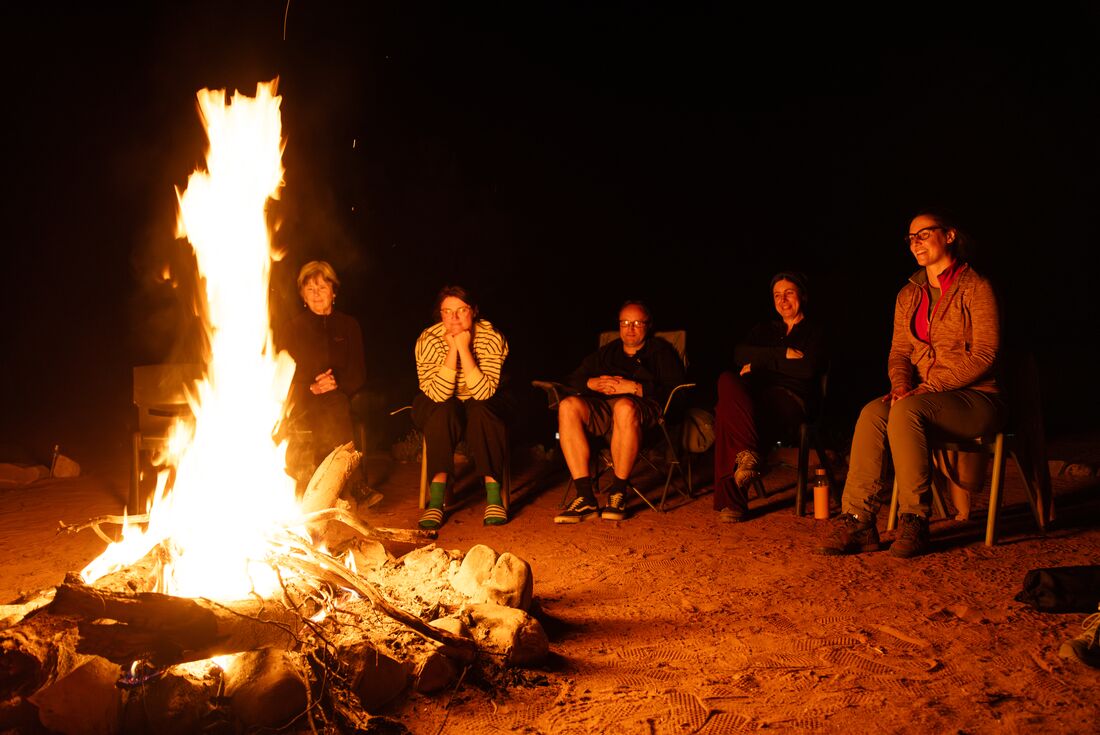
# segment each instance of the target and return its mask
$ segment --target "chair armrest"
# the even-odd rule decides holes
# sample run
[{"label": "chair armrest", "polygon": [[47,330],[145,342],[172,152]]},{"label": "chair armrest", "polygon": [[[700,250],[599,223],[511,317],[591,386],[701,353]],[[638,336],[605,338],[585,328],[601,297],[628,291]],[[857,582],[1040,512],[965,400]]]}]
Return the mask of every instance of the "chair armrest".
[{"label": "chair armrest", "polygon": [[531,386],[544,390],[547,394],[549,410],[556,410],[562,399],[568,396],[579,395],[580,391],[573,387],[562,383],[551,381],[546,381],[535,380],[531,381]]},{"label": "chair armrest", "polygon": [[667,416],[668,412],[677,393],[682,390],[686,391],[687,390],[695,387],[697,383],[684,383],[676,386],[670,393],[666,401],[666,403],[662,411],[662,417]]}]

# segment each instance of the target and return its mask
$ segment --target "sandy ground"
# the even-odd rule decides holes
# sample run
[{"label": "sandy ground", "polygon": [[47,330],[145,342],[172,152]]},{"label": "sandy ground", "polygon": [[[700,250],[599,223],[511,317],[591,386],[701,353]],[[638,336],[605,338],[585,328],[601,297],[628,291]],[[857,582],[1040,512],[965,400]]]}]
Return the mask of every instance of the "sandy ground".
[{"label": "sandy ground", "polygon": [[[933,522],[934,554],[906,562],[882,553],[832,559],[810,553],[828,523],[792,514],[794,472],[781,466],[764,478],[771,494],[752,500],[752,520],[738,525],[718,525],[706,490],[689,500],[675,496],[667,513],[655,513],[634,500],[634,516],[623,522],[592,521],[572,526],[554,525],[565,477],[551,464],[518,461],[510,524],[490,529],[482,526],[483,499],[460,494],[439,534],[438,546],[466,550],[479,542],[526,558],[534,569],[536,612],[550,636],[552,655],[543,667],[489,680],[471,671],[454,690],[434,696],[409,695],[383,713],[415,733],[734,733],[763,729],[796,732],[1095,733],[1100,719],[1100,671],[1058,657],[1060,643],[1078,633],[1083,614],[1042,614],[1012,600],[1028,569],[1100,562],[1100,498],[1095,477],[1055,479],[1058,524],[1046,536],[1038,535],[1014,467],[1010,468],[1000,544],[990,548],[983,545],[985,503],[978,501],[973,523]],[[104,547],[91,531],[56,536],[58,521],[74,522],[122,508],[126,469],[0,491],[0,602],[60,582],[65,571],[79,569]],[[367,516],[378,526],[413,526],[419,515],[415,500],[419,466],[370,457],[372,484],[386,496]]]}]

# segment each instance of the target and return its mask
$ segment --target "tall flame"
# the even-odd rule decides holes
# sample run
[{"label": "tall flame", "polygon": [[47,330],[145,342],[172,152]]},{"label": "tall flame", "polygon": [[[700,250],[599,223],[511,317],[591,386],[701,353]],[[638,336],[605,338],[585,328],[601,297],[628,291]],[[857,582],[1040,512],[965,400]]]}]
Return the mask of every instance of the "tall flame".
[{"label": "tall flame", "polygon": [[280,102],[274,82],[258,85],[254,99],[235,92],[227,105],[224,90],[200,90],[196,96],[209,141],[206,171],[196,170],[179,196],[178,236],[190,240],[205,290],[208,351],[205,376],[191,402],[196,417],[192,437],[177,437],[176,480],[168,493],[162,480],[152,503],[148,528],[142,534],[128,527],[122,541],[112,545],[83,572],[86,582],[137,560],[160,542],[170,552],[171,564],[165,575],[163,591],[183,596],[241,598],[254,591],[266,595],[275,589],[276,573],[262,561],[269,550],[268,537],[273,530],[301,524],[293,480],[285,474],[285,444],[277,446],[272,437],[283,411],[295,365],[286,353],[275,354],[268,317],[268,294],[272,257],[266,211],[268,198],[276,198],[283,177]]}]

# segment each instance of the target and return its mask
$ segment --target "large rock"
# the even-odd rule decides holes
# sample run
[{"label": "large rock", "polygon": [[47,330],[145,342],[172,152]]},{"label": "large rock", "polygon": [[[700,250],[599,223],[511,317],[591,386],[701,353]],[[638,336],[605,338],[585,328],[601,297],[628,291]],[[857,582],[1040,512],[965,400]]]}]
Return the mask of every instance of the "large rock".
[{"label": "large rock", "polygon": [[483,545],[476,545],[467,552],[460,567],[450,580],[454,589],[468,597],[474,603],[492,603],[527,610],[531,603],[533,587],[533,577],[530,566],[526,561],[508,552],[499,555],[492,549]]},{"label": "large rock", "polygon": [[232,698],[232,709],[238,720],[249,730],[256,728],[271,729],[282,728],[308,708],[307,680],[301,660],[297,654],[275,649],[261,649],[240,654],[225,675],[225,695]]},{"label": "large rock", "polygon": [[548,639],[540,623],[525,611],[492,603],[469,605],[466,610],[473,624],[472,634],[482,649],[501,655],[507,665],[519,666],[535,663],[543,659],[550,652]]},{"label": "large rock", "polygon": [[30,699],[38,708],[40,723],[50,731],[70,735],[97,735],[118,732],[122,707],[121,691],[115,686],[121,671],[119,666],[99,657],[90,657],[86,662],[36,692]]},{"label": "large rock", "polygon": [[479,544],[469,549],[456,573],[452,577],[450,581],[454,589],[470,598],[476,602],[484,602],[488,601],[484,590],[484,586],[492,576],[494,567],[498,557],[497,552],[487,546]]},{"label": "large rock", "polygon": [[524,560],[506,551],[496,561],[489,579],[484,586],[486,593],[486,601],[527,611],[531,604],[533,592],[533,576],[530,565]]},{"label": "large rock", "polygon": [[409,682],[409,671],[407,665],[397,661],[369,642],[365,641],[345,650],[341,656],[351,670],[351,688],[359,697],[363,707],[367,712],[374,713],[401,693]]}]

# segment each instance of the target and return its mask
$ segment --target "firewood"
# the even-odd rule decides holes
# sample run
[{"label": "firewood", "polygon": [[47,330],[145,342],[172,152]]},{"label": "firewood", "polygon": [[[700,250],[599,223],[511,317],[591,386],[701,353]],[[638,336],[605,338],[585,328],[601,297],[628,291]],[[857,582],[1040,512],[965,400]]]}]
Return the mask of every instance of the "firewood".
[{"label": "firewood", "polygon": [[333,507],[347,480],[357,468],[361,459],[361,454],[354,449],[354,443],[349,442],[334,449],[317,468],[310,480],[302,498],[300,505],[303,514],[307,515],[317,511]]},{"label": "firewood", "polygon": [[154,593],[126,593],[105,591],[86,586],[65,584],[59,587],[54,602],[46,609],[54,616],[71,616],[79,621],[78,652],[100,656],[121,665],[145,658],[156,666],[164,666],[265,647],[289,649],[295,646],[303,626],[300,616],[275,602],[252,599],[221,603],[203,599],[189,599]]}]

